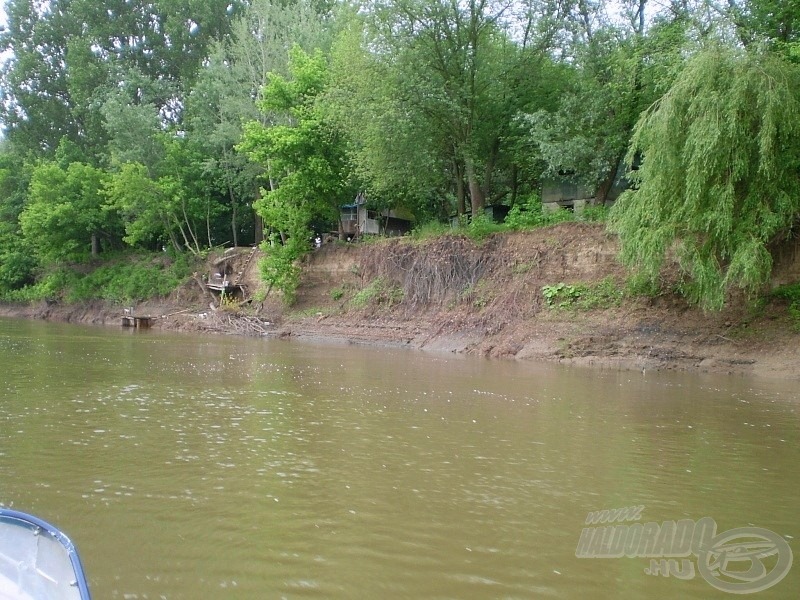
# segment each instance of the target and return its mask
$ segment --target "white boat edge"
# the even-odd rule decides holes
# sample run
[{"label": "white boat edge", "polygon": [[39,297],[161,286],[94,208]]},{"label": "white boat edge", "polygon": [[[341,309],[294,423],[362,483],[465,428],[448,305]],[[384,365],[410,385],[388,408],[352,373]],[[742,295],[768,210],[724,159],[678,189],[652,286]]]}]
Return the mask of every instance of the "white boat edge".
[{"label": "white boat edge", "polygon": [[87,579],[76,547],[67,535],[53,525],[34,515],[0,506],[0,600],[39,600],[45,591],[47,600],[91,600]]}]

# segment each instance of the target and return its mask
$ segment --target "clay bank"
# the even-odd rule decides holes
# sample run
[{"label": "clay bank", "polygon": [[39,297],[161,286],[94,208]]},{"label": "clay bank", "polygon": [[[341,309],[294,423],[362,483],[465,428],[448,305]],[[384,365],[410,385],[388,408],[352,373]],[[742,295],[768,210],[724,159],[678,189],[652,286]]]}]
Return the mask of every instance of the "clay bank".
[{"label": "clay bank", "polygon": [[[258,259],[248,247],[227,252],[226,264],[243,293],[235,302],[223,302],[206,277],[196,276],[164,299],[140,304],[134,310],[153,317],[152,327],[170,330],[255,335],[406,347],[425,350],[477,354],[487,357],[553,361],[610,368],[734,373],[800,379],[800,336],[785,303],[773,299],[757,303],[734,297],[721,312],[704,312],[670,291],[651,296],[632,296],[625,285],[627,273],[617,260],[618,242],[602,226],[586,223],[567,223],[528,232],[496,234],[480,242],[452,234],[427,241],[394,239],[358,244],[325,244],[305,258],[296,302],[287,308],[277,295],[259,296]],[[65,305],[54,303],[31,306],[2,306],[2,315],[119,326],[121,308],[104,304]],[[774,274],[774,285],[800,281],[800,252],[796,244],[778,251]],[[677,269],[665,273],[662,290],[673,290],[680,280]],[[220,256],[209,261],[209,271],[220,264]]]}]

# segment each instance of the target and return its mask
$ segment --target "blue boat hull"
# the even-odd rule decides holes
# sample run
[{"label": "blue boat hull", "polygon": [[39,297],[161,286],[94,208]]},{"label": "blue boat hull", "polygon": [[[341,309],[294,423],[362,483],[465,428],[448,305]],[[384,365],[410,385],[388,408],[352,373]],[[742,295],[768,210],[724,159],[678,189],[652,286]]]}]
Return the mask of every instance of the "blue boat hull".
[{"label": "blue boat hull", "polygon": [[66,535],[54,526],[34,516],[10,509],[0,508],[0,600],[90,600],[89,589],[80,559],[74,545]]}]

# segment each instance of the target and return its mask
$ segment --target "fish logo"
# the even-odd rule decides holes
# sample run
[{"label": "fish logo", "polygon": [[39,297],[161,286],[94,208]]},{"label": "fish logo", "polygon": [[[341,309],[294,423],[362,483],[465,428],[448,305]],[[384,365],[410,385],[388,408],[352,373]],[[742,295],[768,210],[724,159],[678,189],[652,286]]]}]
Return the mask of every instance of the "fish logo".
[{"label": "fish logo", "polygon": [[793,560],[791,548],[783,537],[767,529],[755,527],[740,527],[723,532],[711,539],[705,553],[698,554],[698,571],[707,583],[722,591],[735,594],[747,594],[762,591],[780,582],[790,570]]}]

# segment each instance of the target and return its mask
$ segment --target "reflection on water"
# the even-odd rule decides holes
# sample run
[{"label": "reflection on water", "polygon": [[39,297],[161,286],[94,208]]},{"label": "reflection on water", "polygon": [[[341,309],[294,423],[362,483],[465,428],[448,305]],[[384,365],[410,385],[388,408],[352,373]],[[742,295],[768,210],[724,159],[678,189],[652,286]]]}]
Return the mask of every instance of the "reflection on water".
[{"label": "reflection on water", "polygon": [[[753,524],[783,534],[797,555],[800,536],[797,491],[800,487],[799,398],[797,384],[746,379],[578,370],[531,363],[497,362],[416,352],[219,337],[178,336],[0,320],[0,503],[36,513],[64,527],[80,547],[96,598],[579,598],[708,598],[720,594],[699,577],[689,581],[644,575],[644,559],[577,559],[574,554],[588,511],[642,504],[644,521],[714,518],[722,530]],[[759,594],[760,598],[795,598],[800,580],[798,566],[777,586]]]}]

